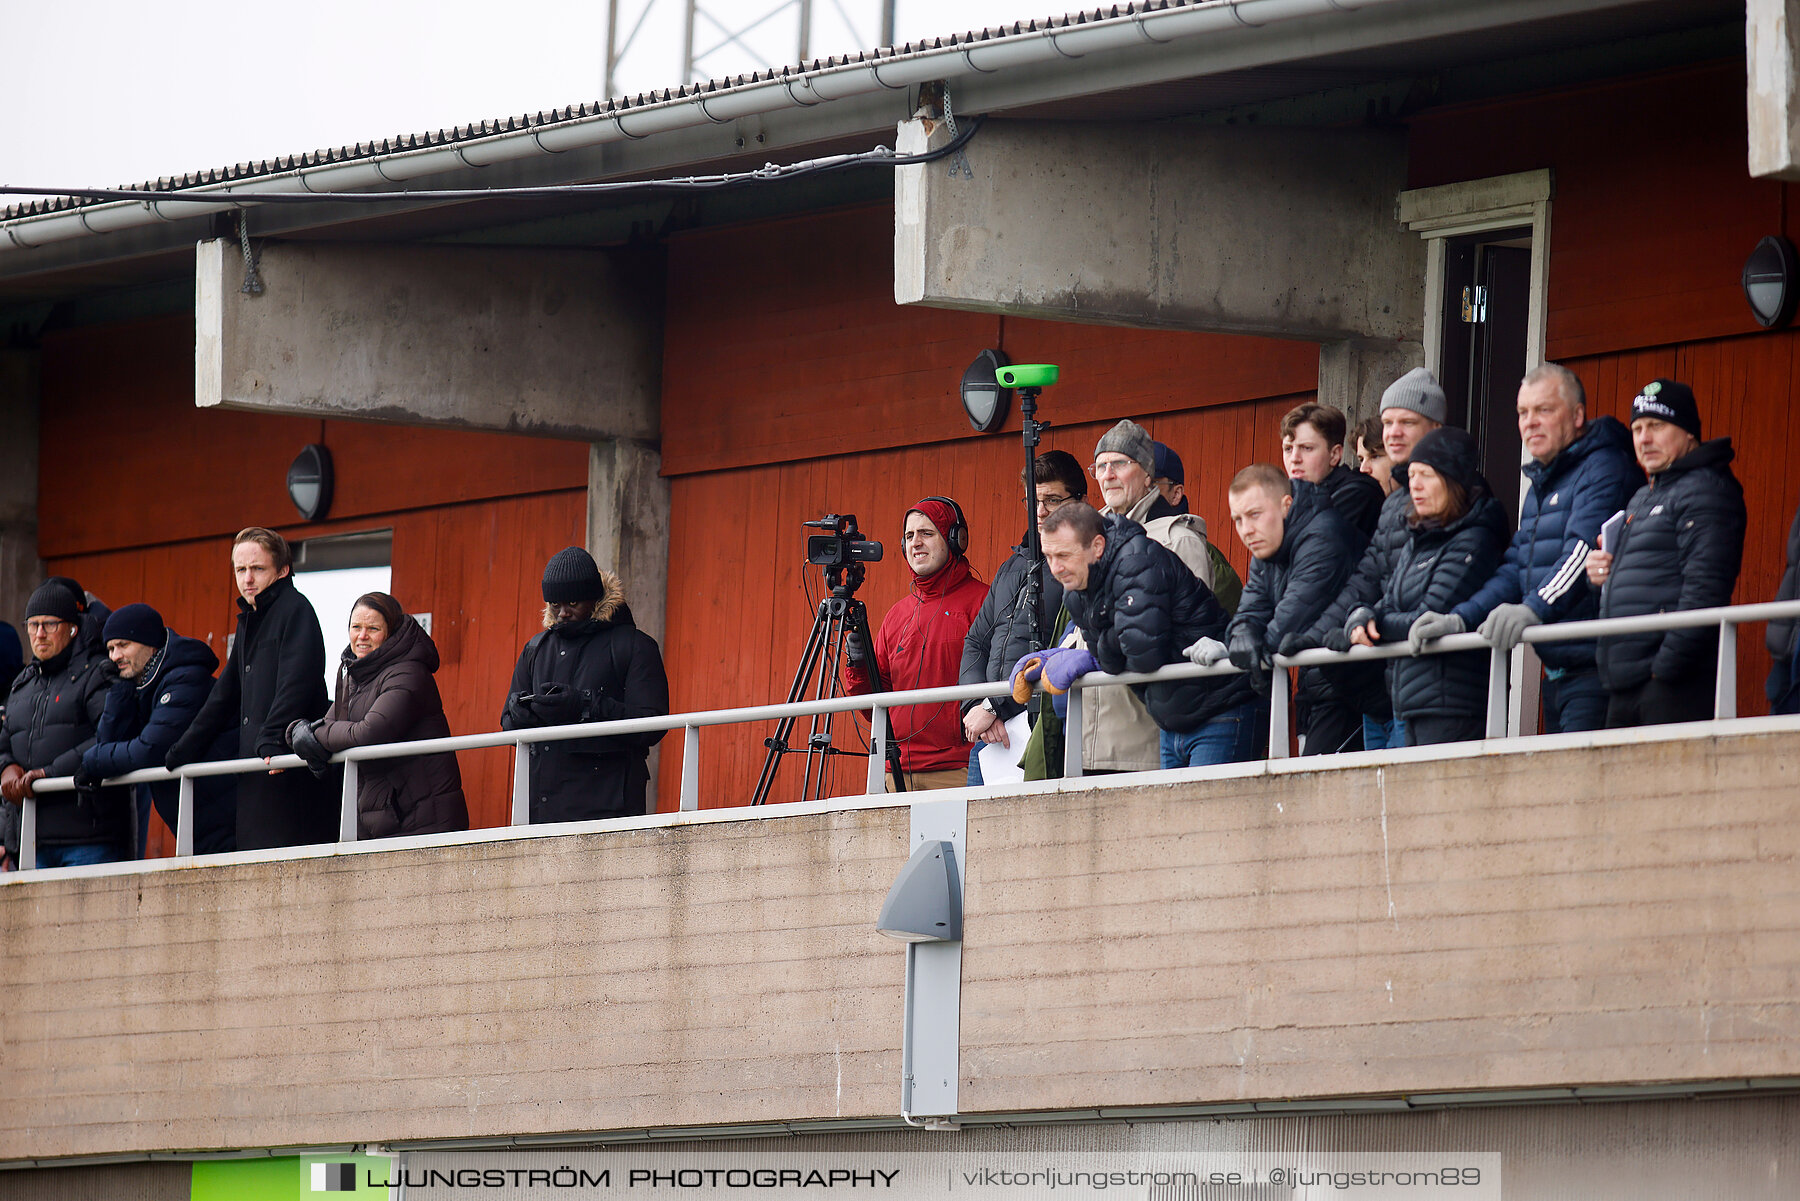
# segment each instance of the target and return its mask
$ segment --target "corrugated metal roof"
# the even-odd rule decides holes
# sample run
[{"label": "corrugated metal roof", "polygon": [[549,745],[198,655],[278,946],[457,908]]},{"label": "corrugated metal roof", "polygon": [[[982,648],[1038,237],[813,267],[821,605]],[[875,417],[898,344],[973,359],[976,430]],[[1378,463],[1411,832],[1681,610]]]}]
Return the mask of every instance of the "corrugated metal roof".
[{"label": "corrugated metal roof", "polygon": [[[171,190],[246,180],[302,168],[365,160],[406,151],[448,146],[505,133],[539,130],[570,121],[621,114],[656,104],[811,74],[844,66],[874,63],[1137,14],[1215,4],[1219,0],[1141,0],[1030,20],[875,49],[813,59],[805,63],[604,100],[370,141],[172,176],[121,186],[139,190]],[[9,206],[0,211],[0,220],[91,207],[105,200],[54,198]]]}]

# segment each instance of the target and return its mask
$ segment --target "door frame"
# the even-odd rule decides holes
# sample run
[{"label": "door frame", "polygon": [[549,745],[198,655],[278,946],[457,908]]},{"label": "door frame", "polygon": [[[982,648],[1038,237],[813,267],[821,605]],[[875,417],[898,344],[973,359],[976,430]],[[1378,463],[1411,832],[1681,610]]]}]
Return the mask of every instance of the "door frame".
[{"label": "door frame", "polygon": [[[1531,246],[1525,365],[1528,372],[1545,362],[1550,211],[1554,188],[1553,170],[1547,168],[1404,191],[1398,197],[1398,218],[1409,229],[1427,240],[1427,261],[1423,334],[1425,365],[1435,376],[1441,370],[1445,248],[1448,238],[1521,227],[1530,228]],[[1520,643],[1511,656],[1511,682],[1508,699],[1508,734],[1536,733],[1539,704],[1539,661],[1530,644]],[[1523,479],[1519,491],[1521,505],[1527,489]],[[1531,716],[1531,730],[1525,731],[1527,713]]]}]

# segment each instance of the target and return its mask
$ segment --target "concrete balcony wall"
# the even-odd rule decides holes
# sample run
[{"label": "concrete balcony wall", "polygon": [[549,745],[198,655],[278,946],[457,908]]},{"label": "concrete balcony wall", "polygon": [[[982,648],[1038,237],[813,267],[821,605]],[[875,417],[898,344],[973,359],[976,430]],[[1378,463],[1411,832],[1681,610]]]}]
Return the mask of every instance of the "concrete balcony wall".
[{"label": "concrete balcony wall", "polygon": [[[1324,764],[1249,765],[1223,778],[1073,785],[969,802],[960,1100],[965,1114],[1334,1100],[1674,1082],[1744,1087],[1800,1077],[1800,729],[1765,719],[1716,736],[1658,732],[1635,746],[1618,733],[1526,743],[1496,754],[1404,752]],[[874,913],[907,852],[907,809],[881,800],[834,812],[809,807],[640,819],[621,828],[519,836],[500,831],[399,849],[45,876],[0,884],[0,1045],[9,1085],[0,1095],[0,1161],[199,1149],[342,1144],[892,1117],[898,1109],[902,952],[873,933]]]}]

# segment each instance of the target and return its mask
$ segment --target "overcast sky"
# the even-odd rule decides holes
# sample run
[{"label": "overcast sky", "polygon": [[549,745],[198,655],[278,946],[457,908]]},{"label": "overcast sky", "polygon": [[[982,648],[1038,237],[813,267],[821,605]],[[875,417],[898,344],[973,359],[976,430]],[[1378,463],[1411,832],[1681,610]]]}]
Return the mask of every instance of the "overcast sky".
[{"label": "overcast sky", "polygon": [[[543,0],[516,6],[458,0],[306,0],[298,5],[246,0],[224,5],[183,0],[0,0],[0,182],[11,185],[108,186],[596,100],[602,96],[607,0]],[[623,59],[616,90],[626,95],[680,83],[683,0],[621,0],[621,42],[648,3],[649,16]],[[767,11],[782,10],[744,39],[701,59],[697,74],[714,78],[795,60],[798,9],[779,0],[700,0],[738,31]],[[897,0],[896,39],[900,43],[1069,9],[1064,0]],[[880,0],[815,0],[811,54],[818,56],[874,45]],[[695,38],[698,53],[726,41],[720,29],[702,19]]]}]

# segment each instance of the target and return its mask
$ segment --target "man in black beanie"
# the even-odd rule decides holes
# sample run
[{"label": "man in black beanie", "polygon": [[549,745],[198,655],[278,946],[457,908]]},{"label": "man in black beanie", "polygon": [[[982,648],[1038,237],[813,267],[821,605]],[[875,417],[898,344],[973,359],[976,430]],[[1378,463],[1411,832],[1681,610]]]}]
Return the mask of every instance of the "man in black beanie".
[{"label": "man in black beanie", "polygon": [[[58,581],[49,581],[34,591],[26,610],[26,628],[32,660],[14,682],[0,729],[0,797],[13,806],[34,795],[32,785],[41,778],[73,775],[84,752],[93,742],[112,676],[106,659],[89,654],[81,637],[81,605],[75,594]],[[38,797],[36,867],[74,866],[116,861],[127,856],[130,834],[129,800],[125,788],[109,788],[89,793],[57,792]]]},{"label": "man in black beanie", "polygon": [[[1728,605],[1741,567],[1747,517],[1742,488],[1729,467],[1734,455],[1729,436],[1702,442],[1700,417],[1689,385],[1660,378],[1648,384],[1632,401],[1631,429],[1636,458],[1650,479],[1627,503],[1623,525],[1585,561],[1589,582],[1600,589],[1599,615],[1601,619]],[[1716,625],[1601,638],[1597,655],[1600,677],[1608,693],[1608,728],[1711,719],[1714,713],[1718,642]]]},{"label": "man in black beanie", "polygon": [[[551,558],[542,577],[544,631],[527,642],[516,667],[502,718],[502,729],[513,730],[667,715],[669,708],[667,679],[656,640],[635,627],[618,576],[600,570],[586,550],[569,546]],[[529,744],[529,821],[535,824],[641,815],[646,812],[648,788],[647,753],[664,735],[659,732]]]},{"label": "man in black beanie", "polygon": [[[161,615],[148,604],[133,603],[112,612],[102,626],[102,639],[119,677],[108,690],[95,744],[87,749],[74,776],[78,787],[96,787],[101,780],[163,765],[168,751],[189,727],[212,691],[219,660],[207,644],[178,634],[164,625]],[[200,855],[235,850],[236,783],[232,776],[207,776],[194,779],[194,851]],[[171,830],[178,828],[178,780],[132,786],[136,801],[135,854],[144,857],[151,803]],[[203,757],[216,760],[232,758],[237,744],[237,730],[228,728],[219,733]]]}]

